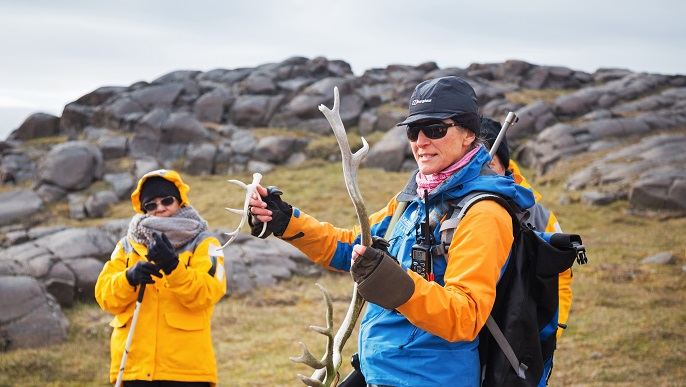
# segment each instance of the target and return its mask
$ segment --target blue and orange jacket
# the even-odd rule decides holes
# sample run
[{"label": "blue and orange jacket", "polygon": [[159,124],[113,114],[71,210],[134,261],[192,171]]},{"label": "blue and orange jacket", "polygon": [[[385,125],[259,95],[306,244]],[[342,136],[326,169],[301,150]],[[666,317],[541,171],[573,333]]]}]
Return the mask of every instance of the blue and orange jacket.
[{"label": "blue and orange jacket", "polygon": [[[370,303],[361,322],[358,345],[362,371],[368,384],[403,386],[479,386],[480,370],[478,351],[478,334],[489,315],[495,299],[496,284],[507,261],[513,239],[511,218],[505,209],[493,201],[483,201],[475,204],[463,219],[455,231],[447,256],[435,257],[433,263],[434,281],[430,282],[408,269],[411,262],[411,246],[416,243],[415,228],[425,217],[423,201],[416,195],[416,183],[413,175],[403,191],[391,200],[384,209],[370,216],[372,235],[384,236],[392,216],[401,201],[408,202],[407,208],[393,229],[389,239],[389,252],[398,259],[415,283],[415,291],[410,299],[395,310],[388,310]],[[337,228],[328,223],[320,222],[295,208],[293,215],[282,238],[301,250],[313,261],[331,270],[350,271],[352,247],[361,242],[359,226],[349,230]],[[524,209],[535,204],[532,191],[514,183],[513,177],[481,174],[482,166],[491,159],[483,147],[467,165],[440,185],[429,194],[429,211],[439,211],[445,201],[461,197],[473,191],[490,191],[509,197]],[[433,236],[440,242],[440,232],[437,226]]]}]

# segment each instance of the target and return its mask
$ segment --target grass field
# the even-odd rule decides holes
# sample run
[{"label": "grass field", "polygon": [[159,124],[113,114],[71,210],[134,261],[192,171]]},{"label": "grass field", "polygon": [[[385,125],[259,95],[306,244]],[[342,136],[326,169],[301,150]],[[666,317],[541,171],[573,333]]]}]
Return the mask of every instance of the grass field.
[{"label": "grass field", "polygon": [[[574,267],[573,302],[568,328],[558,344],[551,386],[686,386],[686,270],[686,218],[654,219],[626,215],[627,203],[620,202],[604,207],[589,207],[574,200],[575,193],[565,193],[573,199],[571,204],[558,204],[562,181],[548,178],[540,187],[532,177],[528,178],[544,196],[543,202],[555,212],[565,231],[581,234],[588,251],[589,265]],[[221,386],[299,386],[298,373],[310,375],[312,371],[306,366],[291,362],[288,358],[300,355],[299,341],[303,341],[316,356],[323,353],[325,338],[307,327],[326,324],[323,298],[314,283],[321,283],[334,299],[334,319],[338,322],[343,318],[352,292],[352,281],[348,275],[331,273],[318,278],[293,278],[272,288],[260,289],[245,297],[228,297],[217,305],[213,319],[213,336]],[[108,386],[110,316],[93,304],[79,304],[65,311],[71,322],[69,342],[46,348],[19,350],[0,354],[0,386]],[[284,191],[283,198],[321,220],[344,226],[356,224],[356,218],[344,185],[339,164],[314,162],[294,170],[280,169],[263,177],[263,185],[276,185]],[[251,173],[232,176],[184,177],[191,187],[189,195],[193,206],[208,220],[212,228],[232,229],[238,221],[222,208],[240,206],[243,192],[226,182],[229,177],[250,182]],[[378,209],[403,186],[409,174],[360,170],[361,191],[370,211]],[[640,265],[641,259],[662,251],[670,251],[678,258],[674,265]],[[112,211],[112,217],[128,217],[133,214],[129,203],[121,203]],[[346,346],[345,359],[356,350],[356,333]],[[55,219],[67,209],[55,206]],[[351,368],[346,360],[342,369],[346,375]]]}]

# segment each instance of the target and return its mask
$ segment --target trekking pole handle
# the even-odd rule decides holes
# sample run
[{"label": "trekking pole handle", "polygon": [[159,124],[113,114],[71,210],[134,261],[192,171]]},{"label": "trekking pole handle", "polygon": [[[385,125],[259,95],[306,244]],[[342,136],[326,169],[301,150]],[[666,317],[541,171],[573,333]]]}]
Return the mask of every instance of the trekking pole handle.
[{"label": "trekking pole handle", "polygon": [[509,112],[493,145],[489,153],[492,158],[494,156],[500,144],[505,137],[507,131],[510,126],[518,122],[518,118],[514,112]]},{"label": "trekking pole handle", "polygon": [[137,302],[140,303],[141,303],[144,295],[146,285],[144,282],[142,285],[141,283],[141,287],[139,290],[137,297]]}]

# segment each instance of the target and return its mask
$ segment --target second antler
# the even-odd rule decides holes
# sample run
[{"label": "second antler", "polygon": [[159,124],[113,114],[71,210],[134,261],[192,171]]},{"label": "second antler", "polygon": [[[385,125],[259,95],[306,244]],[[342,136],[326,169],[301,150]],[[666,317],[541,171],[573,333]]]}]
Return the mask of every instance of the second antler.
[{"label": "second antler", "polygon": [[[317,360],[301,341],[300,345],[303,351],[302,356],[291,360],[309,365],[316,370],[311,377],[297,375],[307,386],[335,386],[338,382],[339,376],[338,371],[342,363],[342,350],[355,327],[358,318],[364,304],[364,300],[358,292],[357,284],[354,283],[352,299],[344,320],[335,335],[333,334],[332,304],[328,294],[322,286],[317,284],[324,296],[327,306],[327,328],[315,327],[309,327],[317,332],[327,336],[327,343],[326,352],[322,360]],[[346,131],[340,116],[340,100],[338,88],[334,88],[334,104],[332,110],[323,105],[319,105],[319,110],[325,115],[331,126],[340,148],[342,157],[342,167],[347,190],[355,207],[361,231],[361,243],[366,246],[371,246],[372,242],[370,224],[357,180],[357,173],[361,162],[369,150],[369,144],[362,138],[363,147],[353,154],[348,141]]]},{"label": "second antler", "polygon": [[[245,194],[243,209],[224,208],[228,211],[241,216],[241,219],[239,224],[235,230],[224,234],[230,237],[228,241],[220,247],[223,249],[227,247],[238,235],[241,229],[250,215],[249,202],[252,195],[259,195],[256,188],[259,184],[262,177],[261,173],[254,173],[252,183],[246,184],[238,180],[228,180],[228,182],[238,185],[245,189],[246,193]],[[262,237],[266,230],[267,223],[263,223],[263,227],[261,232],[258,237]]]}]

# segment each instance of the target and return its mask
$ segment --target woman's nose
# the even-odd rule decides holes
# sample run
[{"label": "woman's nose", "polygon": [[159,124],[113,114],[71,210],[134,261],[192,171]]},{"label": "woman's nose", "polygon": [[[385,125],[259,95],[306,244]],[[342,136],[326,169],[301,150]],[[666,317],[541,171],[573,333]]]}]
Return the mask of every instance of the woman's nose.
[{"label": "woman's nose", "polygon": [[417,140],[416,142],[418,146],[422,146],[427,144],[430,143],[430,139],[422,132],[424,131],[419,131]]}]

